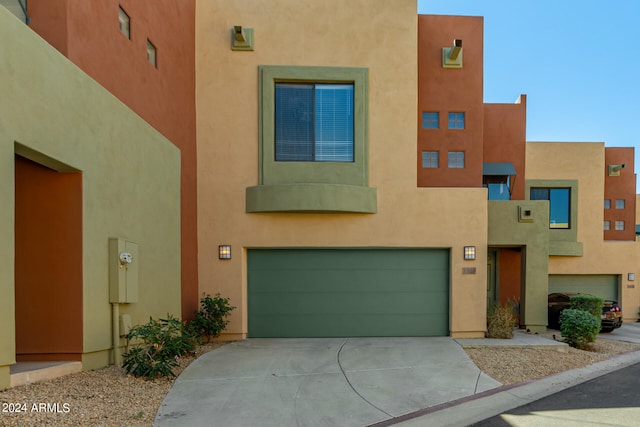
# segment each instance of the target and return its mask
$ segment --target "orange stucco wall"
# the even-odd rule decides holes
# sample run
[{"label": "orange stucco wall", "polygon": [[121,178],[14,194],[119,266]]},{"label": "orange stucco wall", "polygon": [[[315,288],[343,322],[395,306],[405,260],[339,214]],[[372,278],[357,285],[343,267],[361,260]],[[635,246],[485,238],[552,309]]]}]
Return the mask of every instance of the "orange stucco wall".
[{"label": "orange stucco wall", "polygon": [[[609,231],[604,231],[604,240],[635,240],[636,180],[636,175],[634,172],[634,148],[617,148],[605,148],[604,193],[604,199],[609,199],[612,207],[604,210],[604,220],[610,221],[611,226]],[[608,166],[613,164],[626,164],[625,168],[620,170],[620,176],[608,176]],[[625,229],[621,231],[615,231],[615,221],[625,221]],[[625,205],[624,209],[616,209],[616,200],[625,200]]]},{"label": "orange stucco wall", "polygon": [[64,55],[68,54],[68,37],[67,20],[68,0],[29,0],[27,4],[30,21],[30,27],[50,44]]},{"label": "orange stucco wall", "polygon": [[516,170],[516,176],[512,178],[512,189],[511,200],[524,200],[526,137],[526,95],[521,95],[515,104],[484,104],[484,122],[483,155],[484,162],[511,162]]},{"label": "orange stucco wall", "polygon": [[[477,17],[418,15],[418,108],[417,185],[421,187],[482,187],[482,148],[484,119],[483,92],[483,17]],[[454,39],[463,39],[463,69],[446,69],[442,67],[442,48],[452,46]],[[439,168],[425,169],[421,166],[421,151],[439,151]],[[448,130],[447,125],[448,112],[465,112],[465,129]],[[440,129],[422,129],[422,112],[440,112]],[[463,151],[465,155],[465,167],[460,169],[451,169],[447,167],[448,151]]]},{"label": "orange stucco wall", "polygon": [[82,208],[82,175],[78,173],[59,173],[16,155],[15,168],[15,272],[16,356],[18,360],[38,360],[44,356],[49,360],[80,360],[83,349],[83,335]]},{"label": "orange stucco wall", "polygon": [[[198,305],[197,238],[197,193],[195,107],[195,0],[160,0],[152,2],[143,2],[136,0],[104,0],[96,1],[74,0],[29,0],[28,5],[32,20],[30,26],[77,65],[176,145],[181,151],[181,201],[182,313],[189,318]],[[131,25],[131,40],[127,39],[120,31],[118,23],[118,9],[120,5],[129,14]],[[157,47],[157,70],[148,61],[146,55],[147,38]]]}]

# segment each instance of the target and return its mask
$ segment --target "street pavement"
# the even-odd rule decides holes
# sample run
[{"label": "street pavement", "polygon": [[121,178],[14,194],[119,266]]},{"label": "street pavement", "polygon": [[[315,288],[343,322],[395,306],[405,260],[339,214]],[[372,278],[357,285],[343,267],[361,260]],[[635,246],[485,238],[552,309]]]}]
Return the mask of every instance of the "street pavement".
[{"label": "street pavement", "polygon": [[629,367],[621,369],[559,392],[548,397],[503,413],[473,425],[479,427],[539,427],[554,426],[571,427],[612,426],[636,427],[640,425],[640,364],[636,364]]}]

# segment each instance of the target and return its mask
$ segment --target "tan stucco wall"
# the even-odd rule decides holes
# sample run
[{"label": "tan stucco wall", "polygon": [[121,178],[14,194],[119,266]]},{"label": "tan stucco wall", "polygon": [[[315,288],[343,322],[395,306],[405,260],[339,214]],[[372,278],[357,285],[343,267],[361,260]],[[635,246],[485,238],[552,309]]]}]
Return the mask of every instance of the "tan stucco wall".
[{"label": "tan stucco wall", "polygon": [[[150,316],[180,315],[180,157],[178,149],[14,17],[0,6],[0,39],[5,40],[0,49],[0,180],[0,196],[3,202],[0,212],[0,235],[5,236],[0,251],[0,366],[12,364],[15,358],[14,291],[14,155],[16,141],[34,156],[41,153],[83,172],[83,258],[68,261],[82,263],[83,275],[84,354],[108,351],[111,346],[111,312],[108,283],[108,237],[121,237],[139,243],[140,302],[121,307],[121,312],[131,314],[134,324],[147,321]],[[8,378],[0,378],[0,388],[7,384]]]},{"label": "tan stucco wall", "polygon": [[[451,273],[452,335],[481,337],[485,329],[486,289],[487,196],[485,189],[416,189],[416,181],[417,21],[415,0],[366,0],[352,1],[276,0],[264,4],[253,1],[202,0],[197,3],[197,40],[198,209],[200,290],[211,294],[219,292],[237,306],[227,332],[242,337],[247,331],[246,294],[246,248],[265,247],[451,247]],[[378,210],[376,214],[245,213],[245,189],[258,184],[258,65],[281,65],[366,67],[369,71],[369,186],[377,188]],[[230,50],[230,30],[234,24],[254,28],[255,52],[235,52]],[[219,244],[232,244],[233,260],[218,261],[217,250]],[[474,245],[478,248],[477,261],[462,261],[463,245]],[[462,267],[477,267],[477,274],[462,275]]]},{"label": "tan stucco wall", "polygon": [[634,273],[639,278],[640,249],[634,241],[604,241],[603,236],[604,165],[605,161],[604,143],[573,143],[528,142],[527,147],[527,179],[566,179],[578,180],[579,189],[578,212],[578,231],[577,240],[583,243],[584,255],[579,257],[552,256],[549,260],[549,274],[614,274],[621,275],[620,292],[623,311],[626,320],[636,320],[640,306],[640,286],[627,280],[627,273]]}]

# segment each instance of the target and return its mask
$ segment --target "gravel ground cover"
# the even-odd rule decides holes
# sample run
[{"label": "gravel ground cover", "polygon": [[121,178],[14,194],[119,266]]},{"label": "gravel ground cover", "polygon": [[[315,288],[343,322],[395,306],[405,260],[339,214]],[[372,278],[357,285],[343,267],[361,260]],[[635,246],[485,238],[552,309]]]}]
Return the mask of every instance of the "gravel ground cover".
[{"label": "gravel ground cover", "polygon": [[[99,370],[82,372],[52,380],[0,391],[0,426],[110,426],[152,426],[157,410],[173,383],[173,378],[148,381],[125,374],[121,368],[111,366]],[[567,370],[585,366],[611,357],[616,354],[640,350],[640,344],[634,344],[600,339],[587,351],[571,349],[566,353],[550,350],[487,347],[483,348],[464,349],[480,369],[503,384],[511,384],[543,377]],[[198,356],[219,347],[225,343],[210,343],[198,349]],[[196,357],[181,359],[176,375],[183,371]],[[4,405],[18,405],[26,410],[19,412],[1,412]]]}]

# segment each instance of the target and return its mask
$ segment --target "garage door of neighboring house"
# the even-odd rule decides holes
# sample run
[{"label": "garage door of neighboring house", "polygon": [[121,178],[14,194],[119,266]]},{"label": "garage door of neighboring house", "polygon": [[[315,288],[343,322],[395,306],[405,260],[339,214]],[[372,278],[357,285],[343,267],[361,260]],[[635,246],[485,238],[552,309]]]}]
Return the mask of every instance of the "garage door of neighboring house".
[{"label": "garage door of neighboring house", "polygon": [[549,293],[560,292],[576,292],[594,295],[605,299],[619,301],[618,296],[618,275],[549,275]]},{"label": "garage door of neighboring house", "polygon": [[449,249],[357,249],[248,249],[248,337],[338,337],[361,336],[449,336]]}]

